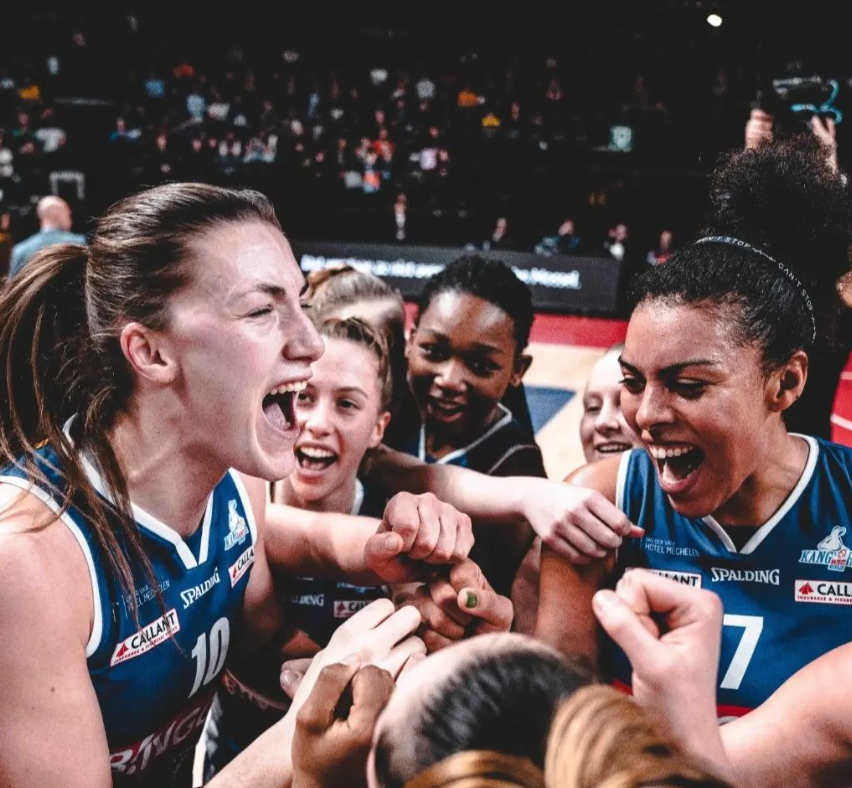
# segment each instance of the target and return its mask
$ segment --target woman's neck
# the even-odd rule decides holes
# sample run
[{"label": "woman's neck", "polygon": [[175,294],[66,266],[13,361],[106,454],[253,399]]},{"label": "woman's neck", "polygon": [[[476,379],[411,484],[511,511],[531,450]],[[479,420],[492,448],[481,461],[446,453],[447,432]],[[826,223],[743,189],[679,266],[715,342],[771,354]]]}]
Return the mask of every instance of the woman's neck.
[{"label": "woman's neck", "polygon": [[748,526],[759,526],[765,523],[778,511],[800,480],[807,464],[810,448],[806,441],[783,430],[782,434],[769,440],[762,451],[763,459],[753,474],[749,476],[733,496],[713,513],[714,520],[725,527]]},{"label": "woman's neck", "polygon": [[108,436],[112,448],[125,479],[129,496],[133,503],[184,537],[191,535],[200,525],[211,493],[227,471],[227,467],[220,467],[213,458],[186,435],[181,429],[180,419],[165,418],[153,409],[134,408],[129,414],[122,415]]},{"label": "woman's neck", "polygon": [[425,453],[435,459],[439,459],[454,451],[465,448],[488,431],[503,415],[502,409],[496,405],[488,417],[464,434],[454,434],[444,430],[435,425],[423,424],[423,431],[425,438]]},{"label": "woman's neck", "polygon": [[354,513],[353,509],[355,505],[357,486],[357,479],[353,477],[324,497],[317,499],[309,499],[299,493],[294,486],[291,478],[284,479],[279,486],[281,499],[277,502],[307,510],[322,512],[332,512],[346,514]]}]

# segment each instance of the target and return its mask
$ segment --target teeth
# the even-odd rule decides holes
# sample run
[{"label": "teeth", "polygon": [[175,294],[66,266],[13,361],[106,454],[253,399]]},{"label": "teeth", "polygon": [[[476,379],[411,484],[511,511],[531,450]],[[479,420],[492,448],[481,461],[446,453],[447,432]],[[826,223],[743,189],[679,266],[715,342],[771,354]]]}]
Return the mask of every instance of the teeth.
[{"label": "teeth", "polygon": [[306,388],[307,382],[305,381],[298,381],[293,383],[281,385],[273,389],[269,392],[269,396],[276,395],[281,395],[289,393],[298,393]]},{"label": "teeth", "polygon": [[333,452],[317,448],[309,447],[300,447],[299,451],[306,456],[313,459],[329,459],[335,456]]},{"label": "teeth", "polygon": [[688,454],[695,447],[683,447],[667,448],[651,446],[649,450],[651,454],[654,458],[659,460],[682,456]]}]

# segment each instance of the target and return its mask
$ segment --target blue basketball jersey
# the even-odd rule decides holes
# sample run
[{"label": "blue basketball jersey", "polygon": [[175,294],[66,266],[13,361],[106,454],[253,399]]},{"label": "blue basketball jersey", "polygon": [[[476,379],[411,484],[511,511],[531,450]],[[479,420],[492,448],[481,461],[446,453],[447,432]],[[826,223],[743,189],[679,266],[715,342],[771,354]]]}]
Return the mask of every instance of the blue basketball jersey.
[{"label": "blue basketball jersey", "polygon": [[[787,679],[804,666],[834,648],[852,640],[852,552],[847,546],[852,500],[852,449],[802,435],[809,445],[809,456],[801,478],[777,512],[738,551],[727,532],[710,516],[695,520],[676,513],[658,483],[654,462],[644,450],[637,449],[624,454],[618,476],[618,507],[635,523],[646,530],[643,539],[625,541],[618,554],[614,574],[615,581],[629,568],[644,567],[684,583],[717,592],[725,607],[717,701],[721,717],[739,716],[761,704]],[[632,672],[624,654],[609,640],[602,648],[604,673],[618,685],[629,685]]]},{"label": "blue basketball jersey", "polygon": [[[86,650],[90,677],[97,694],[107,736],[115,785],[123,784],[127,778],[150,785],[169,786],[191,772],[192,755],[224,666],[230,643],[241,620],[244,596],[255,554],[256,528],[246,491],[236,472],[228,472],[210,495],[201,526],[187,539],[134,505],[133,509],[140,537],[153,568],[156,589],[139,566],[133,566],[135,594],[131,598],[121,587],[84,516],[72,505],[61,515],[63,481],[54,469],[59,463],[53,450],[41,449],[42,469],[56,490],[36,488],[18,467],[0,468],[0,482],[26,490],[59,515],[78,542],[89,567],[94,599],[94,624]],[[85,469],[96,490],[106,496],[106,484],[88,462]],[[161,592],[164,605],[157,602],[157,591]],[[139,623],[133,621],[135,604]]]}]

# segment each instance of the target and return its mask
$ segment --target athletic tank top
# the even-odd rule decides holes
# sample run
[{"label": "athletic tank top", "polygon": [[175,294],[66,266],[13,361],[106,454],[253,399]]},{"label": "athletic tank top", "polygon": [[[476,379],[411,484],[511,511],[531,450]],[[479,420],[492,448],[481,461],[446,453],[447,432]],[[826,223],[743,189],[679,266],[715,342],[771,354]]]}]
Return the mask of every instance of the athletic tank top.
[{"label": "athletic tank top", "polygon": [[[683,583],[708,589],[719,595],[725,607],[717,701],[721,717],[740,716],[765,701],[785,680],[811,661],[852,639],[852,554],[849,528],[852,500],[852,449],[811,437],[800,436],[808,443],[809,455],[801,478],[775,514],[738,550],[726,530],[711,517],[687,518],[675,512],[658,483],[653,459],[641,448],[625,453],[618,473],[618,507],[635,523],[646,530],[642,539],[626,540],[618,552],[613,583],[629,568],[644,567]],[[617,685],[628,686],[632,672],[624,654],[610,641],[605,642],[602,653],[605,672]]]},{"label": "athletic tank top", "polygon": [[[132,565],[135,591],[131,597],[121,587],[87,520],[73,504],[61,514],[64,482],[56,470],[60,462],[51,448],[40,449],[41,467],[54,489],[35,486],[17,466],[0,469],[0,482],[26,490],[55,512],[74,536],[88,564],[94,599],[94,623],[86,651],[90,678],[96,692],[106,732],[115,784],[140,784],[166,786],[182,783],[191,769],[192,755],[226,660],[230,642],[240,623],[246,587],[255,558],[256,528],[247,494],[236,472],[228,472],[211,493],[200,527],[187,540],[140,508],[133,506],[138,532],[153,569],[155,589],[140,566]],[[86,471],[96,490],[106,498],[106,484],[91,464],[85,463]],[[157,602],[157,591],[162,594],[163,606]]]}]

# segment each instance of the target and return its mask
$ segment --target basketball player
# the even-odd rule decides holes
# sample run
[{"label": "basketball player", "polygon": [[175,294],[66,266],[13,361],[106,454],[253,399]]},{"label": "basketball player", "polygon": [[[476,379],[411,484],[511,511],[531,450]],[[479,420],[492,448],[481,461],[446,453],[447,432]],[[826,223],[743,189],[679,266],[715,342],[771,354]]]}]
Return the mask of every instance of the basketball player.
[{"label": "basketball player", "polygon": [[[677,252],[669,263],[644,273],[620,360],[623,376],[622,406],[628,423],[642,439],[645,448],[583,467],[569,480],[601,491],[646,533],[643,539],[622,544],[615,560],[580,569],[549,553],[543,555],[538,635],[565,648],[595,650],[595,630],[589,603],[593,589],[617,579],[630,567],[646,567],[679,581],[717,592],[725,608],[718,695],[720,716],[738,716],[759,705],[799,669],[848,640],[847,578],[852,562],[843,529],[852,516],[852,451],[827,442],[786,432],[783,412],[799,398],[807,380],[808,352],[815,342],[831,342],[827,330],[840,307],[835,282],[849,267],[850,212],[842,184],[813,140],[798,140],[735,155],[714,177],[709,222],[698,242]],[[602,646],[600,660],[607,677],[628,686],[632,672],[623,654],[609,641]]]},{"label": "basketball player", "polygon": [[[0,296],[0,452],[0,621],[6,636],[0,654],[0,754],[0,783],[15,788],[105,788],[111,785],[189,785],[192,751],[227,657],[277,631],[279,611],[271,592],[270,567],[302,576],[326,569],[364,584],[411,580],[416,560],[457,563],[473,543],[469,519],[433,498],[404,495],[390,502],[378,534],[373,520],[333,540],[320,530],[308,540],[266,530],[264,480],[279,480],[294,470],[295,405],[323,345],[301,308],[304,280],[268,201],[258,193],[175,183],[149,190],[115,204],[99,222],[88,250],[76,245],[54,246],[35,257]],[[279,786],[290,780],[289,735],[286,722],[216,778],[219,785]],[[417,638],[404,639],[420,622],[412,611],[391,627],[409,654],[425,650]]]}]

